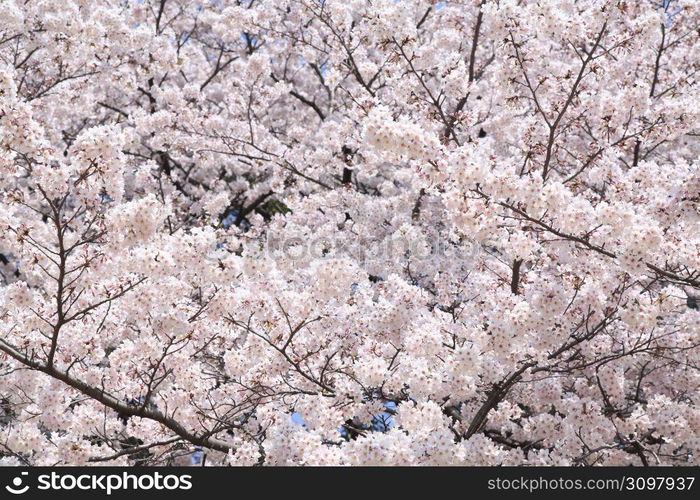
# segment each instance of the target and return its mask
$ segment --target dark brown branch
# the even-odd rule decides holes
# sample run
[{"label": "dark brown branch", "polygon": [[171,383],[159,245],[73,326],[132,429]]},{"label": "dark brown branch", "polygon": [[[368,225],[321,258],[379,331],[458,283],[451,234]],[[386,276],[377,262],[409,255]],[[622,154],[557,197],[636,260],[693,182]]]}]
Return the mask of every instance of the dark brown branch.
[{"label": "dark brown branch", "polygon": [[482,0],[479,5],[479,9],[475,25],[470,52],[468,71],[469,82],[472,82],[474,79],[474,73],[476,56],[476,52],[478,45],[479,36],[483,18],[483,14],[482,7],[485,0]]},{"label": "dark brown branch", "polygon": [[467,439],[482,429],[489,412],[497,406],[505,397],[512,386],[519,381],[526,370],[536,365],[536,362],[528,362],[507,378],[494,386],[486,400],[482,405],[472,420],[464,436]]},{"label": "dark brown branch", "polygon": [[156,35],[160,34],[160,25],[162,17],[164,10],[165,4],[167,0],[160,0],[159,9],[157,15],[156,14],[155,29]]},{"label": "dark brown branch", "polygon": [[0,351],[4,352],[27,367],[46,374],[77,390],[81,393],[124,415],[144,418],[158,422],[182,438],[194,445],[206,447],[226,453],[233,449],[231,445],[207,436],[199,435],[187,429],[180,423],[157,410],[132,406],[116,398],[102,389],[97,388],[69,375],[53,366],[45,365],[28,358],[19,351],[0,339]]},{"label": "dark brown branch", "polygon": [[416,26],[416,29],[420,29],[423,24],[424,24],[433,8],[431,5],[425,12],[421,19],[419,21]]},{"label": "dark brown branch", "polygon": [[303,103],[313,109],[323,122],[326,118],[325,114],[315,102],[308,99],[292,89],[289,94],[296,98]]},{"label": "dark brown branch", "polygon": [[650,91],[650,97],[654,97],[656,87],[658,83],[659,79],[660,62],[662,54],[665,48],[664,46],[665,42],[665,25],[663,21],[661,24],[661,35],[662,33],[661,41],[655,60],[653,76],[652,83]]},{"label": "dark brown branch", "polygon": [[273,194],[272,191],[269,191],[260,195],[252,202],[248,206],[241,209],[236,217],[235,222],[236,225],[240,224],[242,220],[264,202],[267,198]]},{"label": "dark brown branch", "polygon": [[126,448],[112,455],[101,457],[92,457],[88,459],[88,462],[102,462],[114,460],[125,455],[132,455],[153,448],[153,447],[164,446],[175,443],[182,439],[178,437],[167,440],[138,446]]},{"label": "dark brown branch", "polygon": [[523,260],[521,259],[515,259],[513,263],[511,285],[511,290],[513,294],[518,295],[519,291],[520,271]]},{"label": "dark brown branch", "polygon": [[[518,214],[524,219],[533,223],[550,233],[570,241],[578,243],[588,249],[596,252],[600,254],[615,259],[619,258],[616,254],[600,246],[590,242],[587,234],[583,237],[566,233],[555,228],[552,224],[530,216],[526,211],[512,204],[505,202],[496,202],[501,206],[510,210]],[[700,288],[700,280],[697,276],[697,273],[691,273],[687,276],[680,275],[675,272],[661,268],[653,264],[646,262],[645,264],[647,268],[664,277],[681,284],[689,285],[696,288]],[[489,197],[478,188],[474,191],[486,198]]]},{"label": "dark brown branch", "polygon": [[549,170],[553,152],[554,143],[556,138],[557,128],[569,107],[572,103],[577,94],[578,88],[585,75],[585,71],[588,65],[593,59],[594,54],[600,44],[608,23],[604,23],[595,41],[593,46],[582,63],[581,67],[564,104],[561,110],[550,127],[544,163],[543,164],[542,178],[546,181]]}]

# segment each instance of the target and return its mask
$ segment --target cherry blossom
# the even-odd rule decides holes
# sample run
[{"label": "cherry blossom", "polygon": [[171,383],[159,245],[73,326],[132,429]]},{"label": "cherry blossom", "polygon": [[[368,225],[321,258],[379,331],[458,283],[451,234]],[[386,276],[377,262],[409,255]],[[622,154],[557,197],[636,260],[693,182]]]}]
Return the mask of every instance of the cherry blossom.
[{"label": "cherry blossom", "polygon": [[219,1],[3,0],[0,4],[0,465],[44,465],[696,465],[700,464],[700,91],[697,85],[700,11],[693,1],[527,0],[392,1],[288,0]]}]

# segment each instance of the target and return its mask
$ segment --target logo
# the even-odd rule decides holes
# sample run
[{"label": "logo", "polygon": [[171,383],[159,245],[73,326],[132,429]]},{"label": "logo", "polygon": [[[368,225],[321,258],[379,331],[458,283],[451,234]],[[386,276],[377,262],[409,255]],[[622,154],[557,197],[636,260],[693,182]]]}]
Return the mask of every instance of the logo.
[{"label": "logo", "polygon": [[[5,487],[8,492],[18,495],[23,494],[28,491],[29,487],[28,484],[21,488],[23,481],[22,477],[15,477],[12,481],[12,486],[9,485]],[[27,476],[29,472],[21,472],[21,476]]]}]

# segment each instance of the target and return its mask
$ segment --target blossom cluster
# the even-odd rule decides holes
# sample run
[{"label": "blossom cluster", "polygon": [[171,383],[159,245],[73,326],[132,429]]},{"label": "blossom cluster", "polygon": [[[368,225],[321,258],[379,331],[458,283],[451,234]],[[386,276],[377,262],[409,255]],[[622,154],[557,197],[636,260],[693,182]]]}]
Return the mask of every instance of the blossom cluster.
[{"label": "blossom cluster", "polygon": [[[0,465],[575,465],[700,465],[700,165],[699,8],[691,1],[611,2],[604,0],[458,0],[454,1],[266,0],[235,2],[63,0],[0,1]],[[444,249],[437,259],[431,253],[435,241]]]}]

